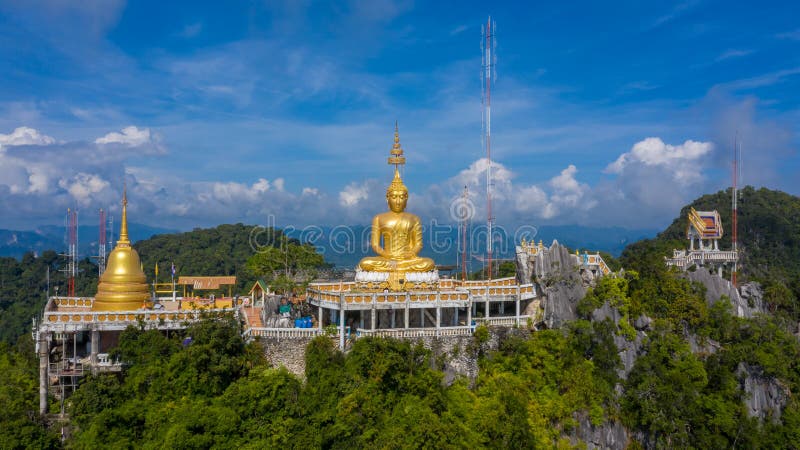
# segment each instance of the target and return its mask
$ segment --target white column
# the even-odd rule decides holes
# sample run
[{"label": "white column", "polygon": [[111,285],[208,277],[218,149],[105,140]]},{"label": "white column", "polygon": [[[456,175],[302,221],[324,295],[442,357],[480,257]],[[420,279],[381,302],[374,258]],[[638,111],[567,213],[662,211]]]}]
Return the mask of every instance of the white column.
[{"label": "white column", "polygon": [[375,331],[376,327],[376,298],[375,294],[373,294],[372,299],[371,320],[371,330]]},{"label": "white column", "polygon": [[520,286],[518,285],[517,284],[516,289],[515,305],[516,325],[520,327]]},{"label": "white column", "polygon": [[409,327],[409,314],[410,300],[410,296],[407,292],[406,296],[405,315],[405,328],[408,329]]},{"label": "white column", "polygon": [[97,373],[97,366],[99,349],[99,345],[100,335],[98,330],[91,330],[91,346],[90,359],[92,367],[92,373],[95,374]]},{"label": "white column", "polygon": [[340,312],[339,316],[340,326],[340,334],[339,338],[340,344],[340,350],[344,350],[345,344],[345,300],[344,293],[340,293]]},{"label": "white column", "polygon": [[436,324],[437,336],[438,334],[438,330],[440,329],[441,315],[441,309],[440,304],[438,299],[437,297],[436,304]]},{"label": "white column", "polygon": [[324,313],[323,308],[320,301],[320,304],[318,312],[318,328],[321,332],[323,328],[323,319]]},{"label": "white column", "polygon": [[39,344],[39,406],[40,414],[47,414],[48,386],[49,343],[47,334],[40,331],[38,334]]},{"label": "white column", "polygon": [[472,319],[472,315],[473,303],[471,292],[468,296],[467,318],[466,324],[467,326],[471,326]]},{"label": "white column", "polygon": [[396,326],[395,322],[396,316],[396,311],[393,307],[391,310],[390,316],[391,320],[391,327],[393,330]]},{"label": "white column", "polygon": [[364,329],[364,310],[359,310],[359,328]]},{"label": "white column", "polygon": [[490,302],[489,289],[489,285],[487,285],[485,295],[486,293],[485,302],[485,317],[487,320],[490,316]]}]

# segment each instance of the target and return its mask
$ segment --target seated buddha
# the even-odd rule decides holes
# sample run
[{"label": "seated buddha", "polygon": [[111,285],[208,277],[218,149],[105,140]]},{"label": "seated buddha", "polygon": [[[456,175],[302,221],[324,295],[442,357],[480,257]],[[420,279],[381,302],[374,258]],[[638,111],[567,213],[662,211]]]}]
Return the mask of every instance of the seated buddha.
[{"label": "seated buddha", "polygon": [[405,211],[408,198],[408,191],[400,176],[397,165],[405,162],[399,144],[399,137],[396,129],[395,136],[395,146],[392,152],[393,156],[389,162],[396,165],[393,179],[385,194],[390,211],[379,214],[373,217],[370,242],[372,250],[378,255],[363,258],[358,265],[359,270],[374,272],[426,272],[434,269],[435,265],[433,259],[417,256],[423,245],[421,221],[418,216]]}]

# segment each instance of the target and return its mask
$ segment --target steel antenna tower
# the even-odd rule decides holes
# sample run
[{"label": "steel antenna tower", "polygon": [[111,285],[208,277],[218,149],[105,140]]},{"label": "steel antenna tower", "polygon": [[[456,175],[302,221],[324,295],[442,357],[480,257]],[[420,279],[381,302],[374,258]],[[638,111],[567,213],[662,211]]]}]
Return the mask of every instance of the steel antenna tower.
[{"label": "steel antenna tower", "polygon": [[113,215],[108,215],[108,226],[107,230],[108,234],[108,248],[113,250],[114,246],[114,241],[113,220]]},{"label": "steel antenna tower", "polygon": [[99,211],[99,232],[98,255],[98,275],[102,275],[105,269],[107,254],[106,250],[107,236],[106,226],[107,222],[106,212],[102,207]]},{"label": "steel antenna tower", "polygon": [[462,196],[465,213],[462,218],[462,223],[460,224],[461,232],[461,240],[462,248],[461,255],[462,281],[467,281],[467,245],[468,223],[469,218],[468,199],[468,187],[465,185]]},{"label": "steel antenna tower", "polygon": [[483,130],[482,137],[486,152],[487,165],[486,174],[487,218],[487,279],[492,280],[493,242],[493,223],[494,219],[492,211],[492,186],[491,133],[491,87],[496,78],[496,42],[494,38],[496,27],[490,16],[482,27],[481,49],[482,53],[482,69],[481,73],[482,87],[482,102],[483,106],[482,125]]},{"label": "steel antenna tower", "polygon": [[732,249],[736,254],[736,261],[734,261],[733,268],[731,275],[731,281],[735,288],[737,284],[738,258],[738,184],[739,172],[740,144],[738,140],[738,132],[734,142],[733,150],[732,173]]},{"label": "steel antenna tower", "polygon": [[65,273],[67,284],[67,296],[71,297],[75,297],[75,279],[77,275],[78,267],[78,259],[77,255],[78,241],[78,218],[77,211],[68,209],[65,219],[65,225],[67,249],[66,253],[61,255],[66,257],[66,265],[61,271]]}]

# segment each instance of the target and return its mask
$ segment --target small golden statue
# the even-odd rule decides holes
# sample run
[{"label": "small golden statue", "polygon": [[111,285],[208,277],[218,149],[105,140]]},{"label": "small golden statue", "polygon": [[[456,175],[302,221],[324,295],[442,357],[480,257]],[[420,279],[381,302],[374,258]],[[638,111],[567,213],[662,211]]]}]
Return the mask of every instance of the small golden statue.
[{"label": "small golden statue", "polygon": [[408,197],[408,190],[401,179],[398,167],[406,162],[399,141],[399,133],[396,124],[394,144],[388,164],[395,164],[394,177],[385,194],[390,211],[379,214],[373,217],[371,235],[371,247],[377,256],[365,257],[357,264],[360,270],[371,272],[425,272],[434,270],[435,266],[434,261],[430,258],[417,256],[423,245],[421,221],[418,216],[405,211]]}]

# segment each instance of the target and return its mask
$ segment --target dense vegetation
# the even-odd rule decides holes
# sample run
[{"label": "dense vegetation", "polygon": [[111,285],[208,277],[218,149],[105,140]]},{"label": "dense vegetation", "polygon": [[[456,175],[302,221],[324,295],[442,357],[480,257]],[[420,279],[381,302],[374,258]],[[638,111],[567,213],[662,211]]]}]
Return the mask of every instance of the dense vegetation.
[{"label": "dense vegetation", "polygon": [[[506,340],[500,350],[483,360],[482,375],[473,389],[463,380],[445,386],[439,364],[424,347],[390,339],[359,339],[347,355],[336,350],[328,337],[317,338],[306,349],[306,383],[284,370],[265,367],[258,347],[241,342],[235,322],[224,320],[207,321],[186,331],[194,339],[189,346],[181,345],[182,335],[167,337],[161,332],[130,329],[121,336],[119,356],[132,364],[121,379],[111,374],[89,378],[71,400],[71,410],[78,432],[71,445],[77,448],[113,447],[226,448],[363,448],[367,447],[446,448],[528,448],[546,446],[560,439],[560,434],[574,425],[573,411],[587,411],[592,421],[601,424],[613,399],[614,365],[619,363],[606,325],[584,327],[578,334],[549,331]],[[592,347],[610,361],[599,369],[586,357]],[[484,337],[479,332],[465,352],[481,352]]]},{"label": "dense vegetation", "polygon": [[[768,306],[773,313],[790,321],[797,322],[800,318],[800,198],[778,191],[762,188],[757,190],[748,186],[740,191],[738,212],[739,244],[742,260],[739,277],[742,282],[756,281],[762,284]],[[660,266],[665,255],[670,255],[673,248],[685,248],[687,216],[691,206],[698,210],[716,210],[720,213],[725,229],[719,248],[731,249],[731,189],[700,197],[682,209],[678,218],[654,239],[643,240],[628,246],[623,252],[621,259],[625,267]]]},{"label": "dense vegetation", "polygon": [[[280,289],[291,289],[302,270],[326,266],[324,259],[309,245],[301,245],[298,240],[286,237],[279,229],[237,224],[206,229],[197,229],[185,233],[158,235],[146,240],[137,242],[134,246],[139,253],[148,279],[155,278],[155,265],[159,264],[159,282],[169,282],[171,265],[175,264],[176,276],[185,275],[198,276],[235,275],[237,279],[236,292],[245,292],[259,277],[266,280]],[[281,278],[274,274],[279,271],[284,271]]]},{"label": "dense vegetation", "polygon": [[[0,257],[0,341],[14,346],[21,335],[31,331],[31,319],[40,315],[46,302],[48,267],[50,279],[50,292],[53,296],[58,288],[59,295],[66,295],[67,290],[64,275],[61,270],[65,260],[53,251],[45,251],[38,257],[31,253],[27,253],[19,260],[8,257]],[[76,294],[80,296],[95,295],[98,277],[97,268],[89,259],[79,261],[79,271],[76,283]]]},{"label": "dense vegetation", "polygon": [[[494,347],[489,347],[490,331],[480,326],[471,340],[448,356],[463,354],[477,358],[480,370],[474,382],[460,377],[446,384],[441,359],[419,345],[388,339],[359,338],[346,355],[337,350],[328,337],[317,338],[307,347],[305,380],[267,365],[257,344],[246,344],[239,335],[239,325],[231,317],[211,318],[182,332],[169,333],[130,328],[122,334],[116,353],[128,365],[122,374],[88,377],[68,402],[75,434],[65,445],[76,448],[213,448],[361,448],[365,447],[496,448],[568,447],[580,429],[624,424],[632,448],[800,448],[800,340],[792,333],[796,325],[798,260],[783,260],[773,257],[797,258],[797,200],[772,191],[745,189],[743,198],[740,240],[746,252],[743,278],[765,282],[765,295],[775,313],[748,319],[734,317],[726,299],[708,304],[703,287],[664,267],[663,256],[682,246],[685,220],[680,219],[655,239],[630,245],[619,260],[626,269],[624,276],[603,278],[577,306],[580,318],[561,329],[537,331],[513,330]],[[48,448],[60,445],[55,435],[44,428],[36,413],[37,379],[26,316],[3,340],[12,341],[22,335],[16,347],[0,343],[0,401],[7,413],[0,417],[0,447]],[[751,418],[744,386],[748,372],[758,374],[751,382],[772,384],[785,395],[780,417]],[[28,258],[26,264],[3,259],[3,283],[28,283],[32,292],[42,292],[40,271],[58,264],[54,253]],[[619,345],[639,345],[639,355],[626,377],[622,377]],[[726,210],[725,192],[696,200],[694,208]],[[13,302],[6,302],[2,320],[22,320]],[[744,212],[744,207],[776,210],[763,220]],[[613,309],[618,320],[596,317],[599,308]],[[191,252],[194,245],[215,246],[221,239],[184,245],[181,252]],[[231,268],[255,263],[252,251]],[[653,321],[644,332],[636,320],[646,316]],[[265,256],[263,265],[278,264]]]},{"label": "dense vegetation", "polygon": [[48,431],[38,413],[38,376],[36,356],[30,338],[20,340],[20,345],[15,347],[0,341],[0,404],[2,408],[0,415],[0,448],[5,449],[21,448],[42,449],[59,447],[60,442],[56,434]]}]

